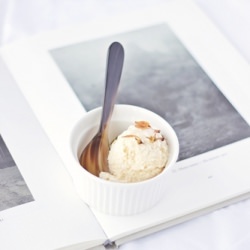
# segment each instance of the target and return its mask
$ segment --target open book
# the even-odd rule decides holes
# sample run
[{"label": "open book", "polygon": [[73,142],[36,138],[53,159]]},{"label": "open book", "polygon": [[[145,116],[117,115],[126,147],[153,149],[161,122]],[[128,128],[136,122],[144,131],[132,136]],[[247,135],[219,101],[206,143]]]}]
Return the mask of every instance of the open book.
[{"label": "open book", "polygon": [[[92,24],[42,35],[1,48],[0,61],[0,226],[1,247],[6,250],[17,249],[104,249],[109,246],[118,246],[134,238],[146,235],[250,197],[249,167],[250,157],[250,95],[250,68],[230,44],[191,1],[180,2],[176,1],[147,12]],[[108,45],[114,41],[120,41],[125,49],[125,63],[117,102],[137,105],[152,110],[166,119],[176,130],[180,143],[180,152],[179,159],[168,179],[169,186],[163,199],[149,211],[132,216],[119,217],[103,214],[88,207],[77,195],[74,188],[68,144],[70,132],[74,124],[85,112],[102,104],[104,84],[106,56]]]}]

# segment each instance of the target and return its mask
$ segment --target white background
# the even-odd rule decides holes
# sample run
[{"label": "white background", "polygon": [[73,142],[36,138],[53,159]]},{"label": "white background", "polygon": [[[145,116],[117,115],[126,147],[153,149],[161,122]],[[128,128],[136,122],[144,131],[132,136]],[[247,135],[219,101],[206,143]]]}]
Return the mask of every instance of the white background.
[{"label": "white background", "polygon": [[[58,29],[89,22],[107,17],[150,8],[151,7],[166,2],[167,0],[106,0],[32,0],[0,0],[0,45],[4,45],[19,39],[46,31]],[[184,249],[199,250],[246,250],[250,249],[250,200],[246,200],[185,223],[173,227],[160,232],[126,244],[120,248],[123,250],[148,249],[161,249],[180,250]],[[195,0],[209,17],[239,51],[246,60],[250,63],[250,1],[246,0],[212,0],[208,1],[204,0]]]}]

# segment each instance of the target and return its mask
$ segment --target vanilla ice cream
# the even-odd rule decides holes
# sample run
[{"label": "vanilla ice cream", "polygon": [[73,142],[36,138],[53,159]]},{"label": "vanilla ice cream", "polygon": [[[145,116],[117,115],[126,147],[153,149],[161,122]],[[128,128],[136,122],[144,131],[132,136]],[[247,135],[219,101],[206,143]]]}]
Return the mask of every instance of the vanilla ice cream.
[{"label": "vanilla ice cream", "polygon": [[108,159],[109,169],[110,173],[104,172],[100,172],[100,178],[112,181],[127,182],[139,182],[153,177],[161,173],[166,165],[168,158],[168,145],[166,140],[161,134],[159,129],[152,128],[148,122],[144,121],[138,121],[133,125],[129,126],[127,130],[120,134],[111,145]]}]

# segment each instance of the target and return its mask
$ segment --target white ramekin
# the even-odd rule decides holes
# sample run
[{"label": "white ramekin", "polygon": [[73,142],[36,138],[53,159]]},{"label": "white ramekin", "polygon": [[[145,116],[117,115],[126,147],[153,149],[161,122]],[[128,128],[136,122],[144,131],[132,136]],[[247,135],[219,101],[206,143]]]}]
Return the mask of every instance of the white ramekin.
[{"label": "white ramekin", "polygon": [[80,165],[78,160],[81,153],[84,148],[96,133],[99,127],[101,112],[101,108],[94,109],[86,113],[77,123],[72,130],[70,141],[70,148],[72,155],[72,162],[74,170],[73,180],[77,191],[80,197],[91,207],[101,212],[113,215],[130,215],[142,212],[152,207],[160,200],[164,193],[167,185],[166,176],[177,160],[179,152],[179,143],[175,132],[166,120],[151,111],[136,106],[128,105],[115,105],[109,129],[109,137],[111,141],[119,134],[125,130],[136,121],[144,120],[149,122],[152,127],[158,128],[167,140],[169,148],[169,158],[166,167],[160,174],[155,177],[145,181],[134,183],[120,183],[103,180],[91,174]]}]

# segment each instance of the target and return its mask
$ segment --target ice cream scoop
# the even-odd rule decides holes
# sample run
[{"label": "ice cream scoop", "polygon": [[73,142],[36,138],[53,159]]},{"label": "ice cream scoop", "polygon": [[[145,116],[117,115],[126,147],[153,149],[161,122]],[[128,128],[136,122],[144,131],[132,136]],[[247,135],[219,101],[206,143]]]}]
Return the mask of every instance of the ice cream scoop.
[{"label": "ice cream scoop", "polygon": [[94,175],[99,176],[100,171],[109,171],[108,169],[107,158],[109,150],[108,131],[108,125],[112,114],[115,101],[122,71],[124,59],[124,50],[121,44],[117,42],[115,42],[110,45],[108,52],[105,89],[104,100],[100,125],[97,133],[94,137],[85,148],[82,153],[79,160],[81,165],[87,170]]},{"label": "ice cream scoop", "polygon": [[122,182],[137,182],[149,179],[161,173],[166,165],[168,158],[168,149],[167,138],[164,138],[159,129],[151,127],[150,123],[146,121],[136,121],[135,124],[130,126],[115,139],[111,146],[108,158],[109,168],[109,172],[101,172],[100,177],[107,180]]}]

